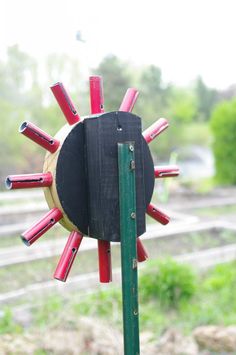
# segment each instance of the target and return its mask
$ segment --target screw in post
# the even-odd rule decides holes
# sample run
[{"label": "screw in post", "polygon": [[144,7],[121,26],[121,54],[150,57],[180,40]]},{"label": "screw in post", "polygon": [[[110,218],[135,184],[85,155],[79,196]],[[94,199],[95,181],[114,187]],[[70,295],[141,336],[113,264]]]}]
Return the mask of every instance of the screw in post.
[{"label": "screw in post", "polygon": [[136,161],[132,160],[130,162],[130,170],[135,170],[135,162]]},{"label": "screw in post", "polygon": [[133,145],[129,145],[129,149],[132,153],[134,150],[134,146]]},{"label": "screw in post", "polygon": [[133,269],[136,269],[137,267],[137,259],[133,259]]},{"label": "screw in post", "polygon": [[135,219],[136,217],[136,213],[134,212],[132,212],[130,216],[131,216],[132,219]]}]

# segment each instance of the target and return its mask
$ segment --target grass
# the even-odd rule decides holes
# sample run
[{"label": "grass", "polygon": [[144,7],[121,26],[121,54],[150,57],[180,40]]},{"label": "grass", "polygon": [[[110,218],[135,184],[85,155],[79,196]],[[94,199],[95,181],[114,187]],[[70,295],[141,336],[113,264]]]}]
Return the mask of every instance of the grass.
[{"label": "grass", "polygon": [[[69,233],[69,232],[64,229],[61,225],[57,224],[57,225],[53,227],[53,228],[46,232],[40,240],[47,242],[45,241],[57,240],[61,238],[63,238],[70,234]],[[2,236],[0,238],[0,248],[16,246],[22,246],[23,244],[20,237],[21,232],[25,232],[23,230],[17,234]],[[32,222],[28,222],[28,227],[32,226]],[[36,222],[37,218],[35,218]]]},{"label": "grass", "polygon": [[[166,260],[167,267],[161,275],[163,282],[163,286],[168,288],[168,285],[175,286],[179,292],[187,291],[188,297],[179,298],[177,302],[173,302],[166,308],[161,299],[157,283],[161,283],[158,280],[158,262],[156,262],[156,270],[150,263],[140,280],[140,288],[143,280],[144,287],[147,282],[150,288],[149,295],[149,302],[142,296],[146,294],[148,287],[144,291],[140,290],[140,299],[141,303],[140,312],[141,314],[140,319],[142,328],[154,329],[158,329],[160,333],[165,329],[173,325],[184,332],[189,333],[197,326],[210,324],[225,325],[231,325],[236,323],[236,301],[235,297],[236,287],[236,262],[219,265],[204,274],[194,275],[192,269],[178,271],[176,267],[172,267],[168,266],[169,262]],[[177,278],[183,276],[178,282]],[[166,290],[166,298],[168,294]],[[186,276],[190,273],[189,277]]]},{"label": "grass", "polygon": [[[164,238],[158,238],[144,241],[145,246],[151,259],[159,257],[183,254],[218,246],[235,243],[235,234],[233,231],[216,229],[211,231],[193,232],[175,236],[168,236]],[[52,280],[59,256],[9,266],[0,269],[0,277],[2,281],[0,285],[0,292],[2,293],[14,290],[35,283]],[[70,273],[70,277],[91,272],[98,272],[97,250],[90,250],[88,251],[79,251]],[[117,243],[112,245],[112,262],[113,268],[120,267],[120,248]],[[40,244],[42,239],[36,242]],[[47,239],[46,235],[43,239]],[[85,239],[82,243],[86,243]]]},{"label": "grass", "polygon": [[201,216],[212,217],[220,217],[226,215],[235,214],[236,212],[236,205],[234,204],[232,205],[216,206],[213,208],[211,207],[199,208],[191,210],[191,213]]},{"label": "grass", "polygon": [[13,316],[13,314],[10,308],[9,307],[5,307],[2,311],[2,317],[0,317],[0,335],[6,333],[12,333],[16,334],[24,332],[23,331],[23,327],[15,322]]},{"label": "grass", "polygon": [[[202,274],[196,272],[189,266],[179,264],[168,258],[147,262],[145,267],[140,271],[139,284],[139,306],[140,332],[150,332],[156,341],[165,330],[173,327],[188,335],[197,327],[203,325],[216,325],[227,326],[236,324],[236,262],[219,265]],[[35,299],[31,311],[32,320],[25,330],[22,324],[14,319],[14,311],[8,307],[3,310],[3,315],[0,319],[1,334],[39,334],[43,334],[56,330],[71,332],[75,331],[79,332],[81,324],[80,319],[84,317],[92,318],[96,323],[102,322],[122,332],[122,309],[121,290],[117,287],[115,288],[109,285],[109,288],[92,293],[82,295],[74,292],[64,296],[57,294]],[[48,352],[42,349],[42,355]]]},{"label": "grass", "polygon": [[[236,262],[219,265],[204,274],[195,273],[189,266],[179,264],[170,259],[149,262],[140,273],[139,283],[140,325],[141,331],[151,331],[158,335],[168,328],[173,327],[180,329],[184,333],[188,334],[197,326],[210,324],[227,325],[236,324]],[[64,328],[69,329],[76,329],[80,317],[87,316],[114,324],[122,331],[122,313],[121,290],[117,288],[111,288],[82,296],[74,293],[67,298],[58,295],[47,297],[40,306],[33,310],[33,319],[32,328],[44,330]],[[14,328],[8,312],[3,323],[2,332],[10,330],[18,332],[20,328]],[[168,297],[169,301],[165,302]]]},{"label": "grass", "polygon": [[[59,259],[59,255],[53,257],[40,260],[33,261],[7,266],[3,268],[0,268],[0,276],[1,280],[0,289],[0,293],[4,293],[10,291],[35,283],[43,282],[52,280],[55,269]],[[93,272],[98,272],[97,250],[86,250],[88,251],[79,252],[73,265],[73,267],[70,273],[70,277],[77,275]],[[113,268],[120,267],[120,253],[119,248],[114,245],[112,251],[112,260]],[[86,243],[86,239],[82,242]],[[55,283],[60,281],[55,281]]]}]

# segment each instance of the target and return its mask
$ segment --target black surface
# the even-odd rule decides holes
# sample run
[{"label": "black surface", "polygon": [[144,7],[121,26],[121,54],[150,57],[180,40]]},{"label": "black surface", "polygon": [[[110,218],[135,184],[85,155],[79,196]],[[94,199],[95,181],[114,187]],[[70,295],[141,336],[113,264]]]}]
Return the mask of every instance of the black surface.
[{"label": "black surface", "polygon": [[86,168],[84,158],[84,126],[82,123],[78,123],[71,131],[68,135],[63,144],[60,151],[56,168],[56,186],[58,195],[63,209],[68,217],[78,228],[83,234],[88,234],[88,197],[86,174]]},{"label": "black surface", "polygon": [[154,170],[154,165],[150,150],[148,145],[142,135],[143,144],[144,164],[144,174],[145,194],[145,199],[146,209],[150,203],[153,194],[155,181]]},{"label": "black surface", "polygon": [[154,171],[152,158],[148,146],[142,136],[141,131],[141,119],[137,116],[130,113],[122,112],[111,112],[97,116],[93,116],[76,125],[72,130],[62,145],[58,160],[56,171],[56,184],[59,198],[63,208],[68,217],[78,228],[82,233],[94,238],[113,241],[119,241],[119,202],[118,179],[118,153],[117,142],[135,141],[136,179],[137,230],[139,236],[145,232],[145,213],[147,205],[149,204],[152,196],[154,185]]}]

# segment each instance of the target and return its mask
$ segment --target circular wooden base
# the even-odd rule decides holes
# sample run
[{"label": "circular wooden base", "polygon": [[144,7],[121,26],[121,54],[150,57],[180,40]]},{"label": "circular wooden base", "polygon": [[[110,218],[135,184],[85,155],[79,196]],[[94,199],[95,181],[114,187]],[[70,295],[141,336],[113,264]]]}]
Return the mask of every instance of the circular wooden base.
[{"label": "circular wooden base", "polygon": [[[149,148],[141,133],[141,119],[137,116],[127,112],[108,112],[98,116],[92,116],[72,126],[66,125],[58,132],[55,138],[61,142],[57,152],[46,154],[43,172],[51,172],[53,179],[53,184],[49,187],[44,189],[45,197],[50,208],[58,207],[62,212],[64,217],[59,222],[69,231],[77,231],[95,238],[107,240],[119,241],[119,208],[117,146],[118,142],[134,141],[137,158],[135,172],[136,176],[137,218],[137,231],[139,236],[145,232],[145,211],[151,200],[154,186],[154,167]],[[111,215],[114,228],[101,226],[109,223],[109,214]],[[94,214],[97,210],[98,221],[94,221]]]}]

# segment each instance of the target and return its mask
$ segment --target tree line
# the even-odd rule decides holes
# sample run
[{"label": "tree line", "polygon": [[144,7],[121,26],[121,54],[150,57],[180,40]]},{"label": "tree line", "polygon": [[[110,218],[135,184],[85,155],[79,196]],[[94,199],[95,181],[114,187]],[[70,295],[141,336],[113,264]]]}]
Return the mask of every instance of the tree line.
[{"label": "tree line", "polygon": [[[25,120],[31,121],[47,132],[53,135],[65,122],[61,113],[50,91],[49,86],[58,81],[63,81],[70,94],[77,106],[80,114],[85,115],[89,114],[89,101],[88,84],[83,77],[80,61],[65,54],[50,54],[44,64],[43,70],[35,59],[15,45],[8,48],[6,59],[0,61],[0,123],[1,131],[0,178],[2,182],[7,174],[37,172],[41,171],[45,152],[27,139],[18,134],[18,126]],[[236,95],[236,87],[234,86],[223,92],[213,88],[208,87],[200,76],[188,87],[179,87],[163,80],[161,68],[154,65],[148,65],[141,67],[135,67],[114,55],[109,55],[102,60],[96,68],[91,69],[91,74],[102,75],[104,83],[105,111],[113,111],[118,109],[127,87],[135,87],[141,92],[133,113],[142,117],[143,129],[160,117],[167,117],[172,127],[165,135],[151,144],[155,159],[160,160],[167,160],[170,152],[178,147],[188,144],[195,144],[208,145],[210,141],[209,127],[208,123],[214,108],[219,102],[230,99]]]}]

